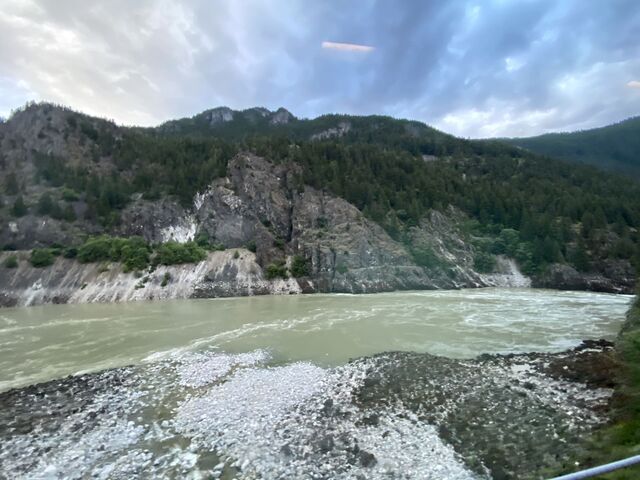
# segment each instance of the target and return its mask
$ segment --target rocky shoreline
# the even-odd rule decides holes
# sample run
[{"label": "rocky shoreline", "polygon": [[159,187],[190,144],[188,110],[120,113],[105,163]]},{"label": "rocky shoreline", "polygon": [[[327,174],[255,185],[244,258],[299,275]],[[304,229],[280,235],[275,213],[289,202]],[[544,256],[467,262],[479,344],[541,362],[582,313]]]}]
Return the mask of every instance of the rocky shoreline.
[{"label": "rocky shoreline", "polygon": [[273,363],[266,351],[235,355],[212,352],[191,353],[151,363],[66,378],[0,393],[0,461],[6,478],[47,478],[178,477],[208,475],[212,478],[450,478],[534,479],[574,466],[568,463],[583,453],[589,433],[607,422],[616,364],[610,341],[587,341],[567,352],[500,355],[483,355],[475,359],[461,360],[407,352],[392,352],[356,359],[341,367],[325,369],[303,362],[288,364]]}]

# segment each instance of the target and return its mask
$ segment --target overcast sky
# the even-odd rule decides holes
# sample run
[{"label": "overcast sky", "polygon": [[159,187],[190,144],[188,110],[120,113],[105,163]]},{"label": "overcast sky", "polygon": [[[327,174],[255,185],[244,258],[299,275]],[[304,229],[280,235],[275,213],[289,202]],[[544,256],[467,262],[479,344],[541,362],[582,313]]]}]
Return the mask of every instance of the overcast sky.
[{"label": "overcast sky", "polygon": [[204,0],[175,1],[163,0],[0,0],[0,117],[29,100],[49,100],[126,124],[151,125],[221,105],[237,109],[260,106],[272,109],[283,106],[299,117],[312,117],[325,113],[384,114],[418,120],[463,137],[518,136],[599,126],[640,114],[640,0],[522,0],[450,1]]}]

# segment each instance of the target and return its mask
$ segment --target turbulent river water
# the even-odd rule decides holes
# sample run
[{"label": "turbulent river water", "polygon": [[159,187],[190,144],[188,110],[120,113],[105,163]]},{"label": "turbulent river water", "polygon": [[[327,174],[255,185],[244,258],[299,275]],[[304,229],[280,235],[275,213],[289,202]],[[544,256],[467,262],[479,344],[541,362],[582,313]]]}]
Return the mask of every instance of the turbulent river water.
[{"label": "turbulent river water", "polygon": [[[509,448],[530,449],[524,455],[550,456],[547,465],[554,465],[553,439],[561,437],[562,443],[602,420],[582,405],[605,398],[607,391],[583,391],[571,384],[549,379],[532,367],[531,358],[470,360],[484,353],[558,352],[577,346],[581,340],[616,337],[631,296],[522,289],[482,289],[452,291],[400,292],[369,295],[303,295],[117,304],[63,305],[0,310],[0,393],[0,478],[173,478],[508,478],[519,475],[516,465],[506,465]],[[508,412],[513,419],[491,430]],[[537,431],[540,444],[525,441]],[[548,364],[547,356],[534,359],[541,365]]]}]

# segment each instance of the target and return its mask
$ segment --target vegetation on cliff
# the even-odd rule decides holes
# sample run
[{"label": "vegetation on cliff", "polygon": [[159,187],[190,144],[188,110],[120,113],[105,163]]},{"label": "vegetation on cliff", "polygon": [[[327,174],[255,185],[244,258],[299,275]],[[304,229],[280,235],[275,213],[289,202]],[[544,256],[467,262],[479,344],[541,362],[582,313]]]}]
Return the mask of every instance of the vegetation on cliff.
[{"label": "vegetation on cliff", "polygon": [[[328,115],[312,120],[289,118],[285,124],[272,123],[273,114],[256,109],[234,113],[231,121],[214,122],[213,110],[152,129],[120,128],[109,122],[58,109],[66,120],[56,128],[44,126],[36,141],[46,142],[60,136],[87,154],[71,158],[69,153],[35,145],[29,151],[10,149],[15,136],[0,132],[4,153],[0,167],[4,180],[5,206],[0,209],[0,216],[6,220],[32,212],[71,223],[78,214],[78,221],[99,224],[109,232],[119,225],[121,211],[137,193],[148,199],[175,196],[186,206],[215,179],[227,175],[227,163],[238,151],[249,150],[280,164],[301,166],[293,181],[299,190],[306,184],[344,198],[385,229],[395,239],[407,244],[408,233],[430,209],[442,210],[452,204],[474,219],[476,235],[494,239],[479,246],[478,268],[486,270],[491,268],[491,254],[505,253],[516,258],[525,272],[536,275],[552,263],[567,263],[583,273],[604,268],[601,262],[624,260],[640,267],[640,185],[630,180],[603,173],[591,167],[565,163],[536,155],[504,143],[461,140],[419,123],[379,116],[359,117]],[[36,187],[44,191],[36,199],[27,198],[31,178],[20,177],[21,163],[8,157],[34,161]],[[4,123],[3,132],[9,132],[16,116],[40,114],[51,117],[57,107],[33,104]],[[426,252],[413,252],[428,267],[432,260]]]},{"label": "vegetation on cliff", "polygon": [[[149,244],[141,237],[120,238],[104,235],[88,238],[83,244],[77,247],[59,248],[38,248],[31,250],[30,261],[33,266],[39,268],[48,266],[53,264],[56,256],[62,255],[67,258],[76,258],[82,263],[109,262],[121,262],[125,272],[142,271],[153,265],[173,265],[187,263],[197,263],[205,259],[207,255],[207,251],[195,242],[178,243],[171,241],[156,245]],[[10,268],[17,266],[17,261],[13,255],[5,261],[5,267]]]}]

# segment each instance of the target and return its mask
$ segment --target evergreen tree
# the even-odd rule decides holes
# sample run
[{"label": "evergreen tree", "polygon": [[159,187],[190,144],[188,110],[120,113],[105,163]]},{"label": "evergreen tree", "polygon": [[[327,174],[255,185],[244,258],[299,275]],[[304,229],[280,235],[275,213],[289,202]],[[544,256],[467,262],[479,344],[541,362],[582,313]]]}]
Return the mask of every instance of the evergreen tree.
[{"label": "evergreen tree", "polygon": [[27,214],[28,213],[28,209],[21,195],[19,195],[16,199],[12,207],[12,215],[16,217],[21,217]]}]

